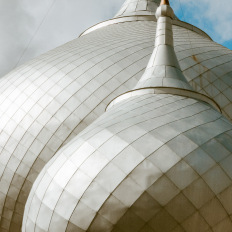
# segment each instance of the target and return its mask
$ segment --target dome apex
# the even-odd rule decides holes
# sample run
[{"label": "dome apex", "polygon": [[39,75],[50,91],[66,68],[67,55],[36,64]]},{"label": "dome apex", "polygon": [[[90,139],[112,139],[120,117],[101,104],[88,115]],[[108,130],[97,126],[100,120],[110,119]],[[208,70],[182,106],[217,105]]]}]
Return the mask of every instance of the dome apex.
[{"label": "dome apex", "polygon": [[192,90],[191,86],[190,86],[182,72],[174,50],[173,36],[172,25],[172,20],[174,16],[174,12],[170,6],[168,1],[162,0],[160,6],[156,9],[157,24],[155,44],[154,50],[144,74],[134,89],[163,87],[184,89],[187,90]]},{"label": "dome apex", "polygon": [[116,15],[115,18],[128,16],[139,15],[154,15],[160,3],[160,0],[126,0],[125,2],[119,11]]},{"label": "dome apex", "polygon": [[160,6],[161,5],[170,5],[169,2],[169,0],[161,0]]},{"label": "dome apex", "polygon": [[165,4],[161,4],[157,9],[155,14],[157,19],[160,17],[171,17],[169,18],[173,19],[175,15],[174,16],[174,12],[173,10],[170,6],[170,5]]}]

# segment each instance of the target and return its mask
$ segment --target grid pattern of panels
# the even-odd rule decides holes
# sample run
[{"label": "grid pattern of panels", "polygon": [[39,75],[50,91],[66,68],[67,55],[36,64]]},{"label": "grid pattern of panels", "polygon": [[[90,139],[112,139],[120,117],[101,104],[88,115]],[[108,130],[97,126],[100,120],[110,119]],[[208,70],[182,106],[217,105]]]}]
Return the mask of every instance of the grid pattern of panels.
[{"label": "grid pattern of panels", "polygon": [[[116,28],[117,39],[110,35],[99,33],[79,39],[42,56],[17,70],[1,80],[1,94],[0,98],[1,110],[1,126],[0,193],[1,231],[20,231],[24,206],[33,182],[41,170],[47,162],[67,139],[72,137],[103,113],[107,103],[121,93],[130,90],[134,86],[141,75],[147,61],[152,43],[140,36],[136,42],[128,36],[118,41],[119,35]],[[125,73],[130,76],[129,80],[124,78]],[[103,37],[105,42],[102,42]]]},{"label": "grid pattern of panels", "polygon": [[232,158],[232,124],[219,113],[206,104],[193,99],[170,95],[156,95],[149,94],[132,98],[118,104],[103,115],[83,131],[57,154],[52,159],[45,167],[34,184],[26,205],[22,231],[54,231],[58,232],[69,231],[140,232],[203,231],[227,231],[231,230],[232,200],[232,174],[231,170]]},{"label": "grid pattern of panels", "polygon": [[[0,228],[2,232],[11,231],[18,232],[20,227],[25,203],[32,185],[38,174],[44,166],[63,144],[69,141],[104,112],[105,106],[116,96],[133,88],[142,75],[153,50],[156,26],[154,22],[134,22],[112,25],[95,31],[47,53],[18,68],[0,80],[0,134],[1,138],[0,145],[0,213],[1,221]],[[182,68],[188,79],[195,89],[212,97],[219,103],[227,117],[232,118],[231,76],[232,68],[230,64],[232,60],[232,52],[210,41],[195,33],[174,25],[175,48]]]},{"label": "grid pattern of panels", "polygon": [[160,87],[179,88],[183,89],[192,90],[192,88],[184,76],[182,72],[174,50],[173,35],[172,25],[173,21],[172,18],[174,14],[172,8],[166,5],[161,5],[157,10],[156,14],[157,16],[157,28],[155,42],[155,47],[148,64],[146,69],[143,75],[137,84],[134,89],[137,89],[153,87]]},{"label": "grid pattern of panels", "polygon": [[115,18],[119,17],[123,17],[133,15],[155,15],[156,10],[160,3],[160,0],[126,0],[122,7],[116,15]]}]

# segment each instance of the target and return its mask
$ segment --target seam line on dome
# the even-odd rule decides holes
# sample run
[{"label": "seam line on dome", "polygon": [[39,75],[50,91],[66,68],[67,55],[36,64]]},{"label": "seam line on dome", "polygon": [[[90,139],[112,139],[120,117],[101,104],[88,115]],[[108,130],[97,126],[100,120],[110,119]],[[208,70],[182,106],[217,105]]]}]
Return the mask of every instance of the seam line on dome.
[{"label": "seam line on dome", "polygon": [[[146,21],[152,21],[157,22],[155,16],[151,15],[135,15],[133,16],[127,16],[115,18],[98,23],[91,27],[87,29],[78,36],[81,37],[82,37],[92,32],[101,28],[115,24],[123,23],[127,22]],[[211,37],[205,32],[199,28],[193,25],[183,21],[179,20],[173,20],[173,25],[177,26],[190,30],[199,34],[213,41]],[[127,19],[131,19],[132,20],[127,20]],[[190,28],[191,26],[192,28],[192,29]]]},{"label": "seam line on dome", "polygon": [[210,105],[214,108],[221,113],[223,112],[217,102],[212,99],[206,95],[196,92],[192,90],[183,89],[179,88],[169,87],[164,87],[160,86],[162,87],[150,87],[137,89],[129,91],[126,92],[113,99],[106,107],[105,112],[116,104],[131,97],[140,95],[141,94],[169,94],[176,95],[199,100],[205,102]]}]

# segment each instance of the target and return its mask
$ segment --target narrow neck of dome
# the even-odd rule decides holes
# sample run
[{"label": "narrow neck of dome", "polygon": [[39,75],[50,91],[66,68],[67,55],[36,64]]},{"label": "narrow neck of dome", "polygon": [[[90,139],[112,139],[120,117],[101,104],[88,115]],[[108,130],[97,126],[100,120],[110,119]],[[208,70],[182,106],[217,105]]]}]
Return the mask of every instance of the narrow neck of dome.
[{"label": "narrow neck of dome", "polygon": [[142,0],[144,1],[138,0],[126,0],[125,2],[119,11],[115,16],[114,18],[130,16],[143,15],[154,15],[160,3],[160,0]]},{"label": "narrow neck of dome", "polygon": [[[173,36],[172,25],[172,21],[174,17],[174,13],[172,9],[169,5],[165,4],[161,4],[157,9],[156,13],[157,21],[156,38],[155,43],[155,47],[147,67],[144,74],[134,89],[148,88],[153,87],[168,87],[175,88],[193,90],[182,73],[181,69],[174,50]],[[162,1],[163,3],[167,3],[167,1]]]},{"label": "narrow neck of dome", "polygon": [[170,5],[169,2],[169,0],[161,0],[160,6],[161,5]]},{"label": "narrow neck of dome", "polygon": [[156,13],[157,21],[157,25],[155,47],[147,67],[143,75],[135,87],[135,88],[117,97],[108,104],[106,111],[120,102],[133,97],[148,94],[166,94],[177,95],[185,97],[192,98],[205,102],[211,105],[216,109],[221,112],[220,108],[216,102],[205,95],[195,92],[189,84],[182,72],[174,49],[173,36],[172,26],[174,15],[172,8],[168,4],[168,0],[163,0],[160,5],[157,9]]}]

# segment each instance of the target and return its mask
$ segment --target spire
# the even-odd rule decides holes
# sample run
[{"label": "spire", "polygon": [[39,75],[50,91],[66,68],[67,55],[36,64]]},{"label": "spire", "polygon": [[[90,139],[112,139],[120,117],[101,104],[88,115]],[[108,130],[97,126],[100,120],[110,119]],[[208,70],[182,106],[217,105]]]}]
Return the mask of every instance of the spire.
[{"label": "spire", "polygon": [[221,113],[221,110],[217,103],[212,99],[205,95],[199,93],[193,90],[186,79],[182,72],[174,50],[172,23],[174,17],[174,13],[172,9],[169,4],[169,0],[162,0],[160,5],[156,11],[157,25],[156,34],[155,47],[150,59],[147,67],[143,75],[137,84],[134,89],[125,93],[120,95],[111,101],[106,108],[107,110],[122,101],[131,97],[139,95],[150,94],[169,94],[183,96],[200,100],[205,102],[211,105]]},{"label": "spire", "polygon": [[126,0],[122,7],[119,11],[114,18],[121,17],[139,15],[154,15],[160,3],[160,0]]},{"label": "spire", "polygon": [[161,5],[170,5],[169,2],[169,0],[161,0],[160,6]]},{"label": "spire", "polygon": [[174,13],[172,9],[169,5],[169,0],[162,0],[160,5],[157,9],[156,13],[157,23],[156,39],[155,44],[155,48],[149,62],[144,74],[136,86],[135,89],[147,88],[152,87],[162,87],[179,88],[184,89],[193,90],[182,73],[174,50],[173,39],[172,25],[172,21],[174,17]]}]

